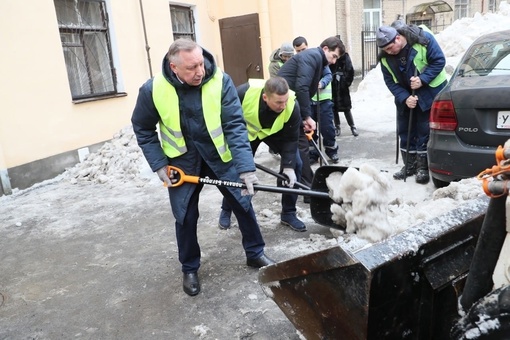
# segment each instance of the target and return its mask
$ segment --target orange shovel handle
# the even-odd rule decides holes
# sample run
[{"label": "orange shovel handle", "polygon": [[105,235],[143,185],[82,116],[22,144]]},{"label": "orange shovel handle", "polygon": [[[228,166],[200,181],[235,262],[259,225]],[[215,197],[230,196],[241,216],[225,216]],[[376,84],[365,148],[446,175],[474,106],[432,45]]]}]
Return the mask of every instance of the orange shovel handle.
[{"label": "orange shovel handle", "polygon": [[178,174],[177,182],[172,182],[171,188],[172,187],[176,187],[181,185],[184,183],[189,183],[198,184],[200,179],[198,176],[186,175],[183,170],[177,167],[173,166],[168,166],[167,169],[167,175],[170,177],[173,171],[177,172]]}]

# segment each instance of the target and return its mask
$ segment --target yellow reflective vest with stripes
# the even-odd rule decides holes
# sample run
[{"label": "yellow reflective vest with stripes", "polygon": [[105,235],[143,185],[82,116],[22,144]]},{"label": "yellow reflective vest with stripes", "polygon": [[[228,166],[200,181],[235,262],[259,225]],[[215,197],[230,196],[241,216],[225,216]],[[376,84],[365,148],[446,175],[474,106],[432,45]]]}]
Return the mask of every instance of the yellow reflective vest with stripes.
[{"label": "yellow reflective vest with stripes", "polygon": [[281,112],[275,120],[271,128],[262,128],[259,118],[259,110],[260,96],[265,84],[265,80],[261,79],[249,79],[249,87],[245,94],[242,105],[244,116],[247,125],[248,137],[250,142],[256,139],[263,139],[283,129],[284,124],[290,119],[295,105],[295,96],[293,91],[289,90],[289,98],[286,107],[283,112]]},{"label": "yellow reflective vest with stripes", "polygon": [[[175,88],[165,78],[161,72],[154,77],[153,84],[153,91],[152,95],[154,104],[161,118],[159,123],[161,138],[162,148],[164,152],[168,157],[173,158],[180,156],[187,152],[185,140],[181,129],[180,120],[179,99]],[[217,68],[215,74],[208,82],[203,85],[201,90],[203,114],[207,129],[217,151],[223,162],[229,162],[232,158],[231,153],[225,141],[221,123],[221,111],[222,85],[223,73]]]}]

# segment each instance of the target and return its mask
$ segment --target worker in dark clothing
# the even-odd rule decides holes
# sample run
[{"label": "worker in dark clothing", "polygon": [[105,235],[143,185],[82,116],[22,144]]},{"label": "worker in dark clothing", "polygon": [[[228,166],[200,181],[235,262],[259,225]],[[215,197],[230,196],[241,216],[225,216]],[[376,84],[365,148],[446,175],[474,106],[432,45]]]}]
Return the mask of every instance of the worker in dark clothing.
[{"label": "worker in dark clothing", "polygon": [[[237,87],[238,95],[241,101],[248,132],[252,153],[255,154],[259,145],[263,142],[281,156],[280,170],[289,180],[285,183],[281,180],[277,180],[277,186],[281,187],[285,185],[291,188],[294,187],[294,183],[300,179],[302,164],[298,149],[298,141],[301,124],[301,118],[299,106],[295,99],[294,93],[290,91],[287,82],[283,78],[276,76],[266,81],[259,79],[250,79],[248,83],[243,84]],[[282,202],[281,222],[296,231],[306,231],[306,225],[296,217],[296,204],[298,196],[294,194],[282,194],[281,204]],[[226,229],[230,227],[231,209],[227,201],[223,198],[222,209],[219,220],[219,228]]]},{"label": "worker in dark clothing", "polygon": [[428,183],[430,179],[428,166],[427,149],[430,134],[429,115],[434,98],[447,84],[446,73],[444,69],[446,61],[443,51],[431,33],[417,26],[411,25],[399,28],[398,32],[394,27],[386,26],[379,27],[376,33],[377,45],[382,50],[380,56],[381,69],[386,86],[394,96],[397,112],[398,132],[402,157],[405,163],[401,170],[393,174],[393,178],[401,180],[414,175],[417,183],[424,184]]},{"label": "worker in dark clothing", "polygon": [[255,166],[249,143],[241,106],[231,78],[217,67],[212,55],[195,42],[187,39],[177,39],[171,45],[167,54],[163,59],[161,72],[141,86],[131,120],[138,144],[151,168],[167,187],[172,212],[175,219],[175,229],[178,251],[178,256],[183,274],[183,289],[186,294],[195,297],[201,290],[198,273],[201,263],[201,252],[197,234],[197,226],[199,215],[199,197],[204,184],[185,183],[173,186],[179,179],[178,173],[168,166],[178,167],[190,175],[234,182],[243,181],[247,189],[218,187],[219,191],[227,198],[239,222],[247,266],[258,268],[275,263],[263,253],[265,245],[251,201],[257,179]]},{"label": "worker in dark clothing", "polygon": [[340,47],[342,43],[340,39],[334,36],[326,39],[321,43],[320,47],[314,48],[309,48],[295,55],[286,62],[279,70],[278,75],[286,79],[291,90],[295,92],[300,107],[303,127],[300,131],[299,148],[301,157],[303,164],[301,183],[310,186],[313,178],[313,172],[310,165],[309,154],[309,143],[305,132],[316,130],[316,124],[312,117],[311,106],[311,98],[315,96],[322,74],[323,68],[328,65],[335,63],[340,56]]},{"label": "worker in dark clothing", "polygon": [[355,125],[351,110],[352,108],[352,103],[349,89],[354,79],[354,70],[350,56],[345,50],[343,46],[342,54],[335,64],[330,65],[331,72],[333,73],[332,88],[332,94],[334,106],[334,116],[336,135],[340,137],[341,131],[339,112],[343,112],[346,120],[351,130],[353,136],[357,137],[359,133]]}]

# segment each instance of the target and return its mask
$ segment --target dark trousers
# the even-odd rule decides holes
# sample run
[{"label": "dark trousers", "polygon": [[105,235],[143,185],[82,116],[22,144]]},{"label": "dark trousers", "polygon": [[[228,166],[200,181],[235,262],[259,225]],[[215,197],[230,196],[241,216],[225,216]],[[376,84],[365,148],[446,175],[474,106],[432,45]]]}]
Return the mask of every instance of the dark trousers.
[{"label": "dark trousers", "polygon": [[398,132],[400,140],[400,149],[405,152],[422,154],[420,153],[426,153],[430,134],[429,119],[430,110],[423,112],[417,105],[413,110],[412,116],[410,137],[409,144],[409,151],[407,147],[408,130],[410,115],[410,108],[399,109],[397,113]]},{"label": "dark trousers", "polygon": [[311,187],[312,185],[313,175],[314,177],[313,171],[311,167],[309,156],[310,145],[307,137],[303,129],[301,127],[299,138],[299,155],[301,159],[302,163],[301,179],[299,182],[307,186]]},{"label": "dark trousers", "polygon": [[[330,100],[324,100],[319,102],[319,119],[317,119],[317,102],[313,102],[311,106],[312,110],[312,117],[318,124],[319,128],[319,132],[321,136],[325,147],[334,148],[336,144],[335,128],[333,124],[333,102]],[[318,141],[318,134],[314,133],[313,137],[315,141]]]},{"label": "dark trousers", "polygon": [[[296,207],[296,203],[299,195],[293,194],[282,194],[281,200],[282,208],[281,215],[291,214],[295,214],[297,210]],[[295,172],[297,181],[300,181],[301,177],[302,163],[300,155],[298,150],[296,150],[296,157],[294,170]],[[222,201],[222,209],[227,211],[231,211],[232,209],[225,196]],[[272,145],[269,147],[281,155],[281,151],[279,147],[275,145]],[[288,187],[283,185],[283,181],[277,178],[277,187]],[[283,168],[280,168],[280,173],[282,173]],[[255,152],[256,148],[252,151]]]},{"label": "dark trousers", "polygon": [[[352,111],[349,109],[344,111],[343,110],[344,115],[349,126],[351,127],[355,126],[354,120],[352,115]],[[335,112],[334,115],[334,121],[335,126],[340,126],[340,121],[339,112]]]},{"label": "dark trousers", "polygon": [[[186,273],[199,271],[201,253],[197,235],[197,224],[199,216],[199,196],[204,184],[197,184],[188,204],[183,224],[175,223],[179,260],[182,266],[182,272]],[[255,259],[263,255],[265,245],[254,211],[253,207],[250,203],[250,208],[246,211],[230,192],[226,187],[218,187],[230,206],[237,219],[242,237],[242,245],[248,259]],[[217,180],[216,176],[208,166],[204,163],[201,173],[201,177],[209,177]]]}]

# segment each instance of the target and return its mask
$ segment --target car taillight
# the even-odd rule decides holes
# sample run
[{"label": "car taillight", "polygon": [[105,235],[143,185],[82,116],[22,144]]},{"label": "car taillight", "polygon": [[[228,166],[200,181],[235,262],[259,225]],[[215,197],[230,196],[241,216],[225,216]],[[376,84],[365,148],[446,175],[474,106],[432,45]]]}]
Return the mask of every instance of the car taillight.
[{"label": "car taillight", "polygon": [[457,128],[457,120],[452,100],[438,100],[433,102],[432,107],[430,113],[430,129],[453,131]]}]

